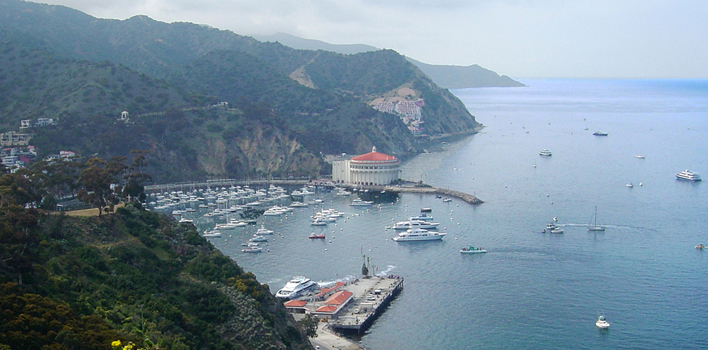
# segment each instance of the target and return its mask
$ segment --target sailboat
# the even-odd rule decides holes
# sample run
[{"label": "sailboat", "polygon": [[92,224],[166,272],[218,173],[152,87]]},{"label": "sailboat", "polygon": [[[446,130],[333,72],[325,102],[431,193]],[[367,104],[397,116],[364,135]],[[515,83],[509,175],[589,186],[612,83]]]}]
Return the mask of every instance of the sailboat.
[{"label": "sailboat", "polygon": [[588,230],[591,231],[605,231],[605,228],[602,226],[598,226],[597,223],[597,206],[595,206],[594,220],[594,224],[591,225],[590,223],[588,226]]}]

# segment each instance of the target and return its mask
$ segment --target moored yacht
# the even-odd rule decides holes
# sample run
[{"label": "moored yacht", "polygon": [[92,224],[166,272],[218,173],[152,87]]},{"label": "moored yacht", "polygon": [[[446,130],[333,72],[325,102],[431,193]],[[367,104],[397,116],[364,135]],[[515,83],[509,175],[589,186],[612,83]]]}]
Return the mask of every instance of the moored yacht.
[{"label": "moored yacht", "polygon": [[373,201],[364,201],[360,199],[356,198],[358,199],[354,199],[350,205],[353,206],[369,206],[373,204]]},{"label": "moored yacht", "polygon": [[678,180],[683,180],[695,182],[697,181],[701,181],[701,178],[699,174],[691,171],[687,169],[675,175]]},{"label": "moored yacht", "polygon": [[418,228],[413,228],[401,233],[396,237],[391,238],[396,242],[417,241],[441,240],[446,233],[430,231],[424,229]]},{"label": "moored yacht", "polygon": [[552,156],[552,152],[551,151],[547,149],[543,149],[539,154],[542,156]]},{"label": "moored yacht", "polygon": [[222,235],[222,233],[215,231],[205,231],[203,235],[203,237],[221,237]]},{"label": "moored yacht", "polygon": [[410,216],[409,220],[430,221],[434,220],[433,219],[433,217],[428,215],[424,212],[417,216],[411,217]]},{"label": "moored yacht", "polygon": [[286,299],[290,299],[295,298],[304,292],[312,290],[317,288],[317,283],[303,276],[296,276],[291,279],[286,285],[277,292],[275,296],[279,298]]},{"label": "moored yacht", "polygon": [[596,322],[596,326],[601,329],[607,329],[610,327],[610,323],[607,321],[606,320],[604,316],[599,316],[598,320]]},{"label": "moored yacht", "polygon": [[256,232],[256,235],[268,235],[273,234],[273,231],[265,228],[264,225],[261,225],[261,229],[260,227]]},{"label": "moored yacht", "polygon": [[436,229],[439,223],[423,221],[421,220],[410,220],[408,221],[404,221],[398,222],[393,225],[393,229],[398,230],[406,230],[414,228],[427,229]]}]

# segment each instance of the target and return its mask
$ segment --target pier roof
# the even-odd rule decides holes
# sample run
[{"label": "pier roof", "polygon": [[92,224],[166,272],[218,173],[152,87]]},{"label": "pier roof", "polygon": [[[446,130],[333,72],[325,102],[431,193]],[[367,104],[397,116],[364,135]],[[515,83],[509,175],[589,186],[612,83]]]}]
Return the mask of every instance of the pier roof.
[{"label": "pier roof", "polygon": [[348,291],[339,291],[333,295],[325,301],[325,304],[330,305],[339,305],[345,303],[353,294],[352,292]]},{"label": "pier roof", "polygon": [[325,305],[323,306],[322,306],[317,309],[316,308],[316,312],[323,313],[332,313],[336,311],[337,310],[337,306],[333,305]]},{"label": "pier roof", "polygon": [[289,307],[302,307],[306,305],[307,303],[306,301],[296,300],[290,300],[286,302],[285,301],[284,306]]}]

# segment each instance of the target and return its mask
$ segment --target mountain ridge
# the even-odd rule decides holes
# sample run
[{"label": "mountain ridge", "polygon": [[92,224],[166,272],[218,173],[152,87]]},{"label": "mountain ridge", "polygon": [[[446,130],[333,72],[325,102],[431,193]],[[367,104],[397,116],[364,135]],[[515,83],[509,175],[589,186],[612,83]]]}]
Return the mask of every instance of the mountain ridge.
[{"label": "mountain ridge", "polygon": [[[437,65],[427,64],[411,58],[406,58],[415,65],[441,87],[452,89],[487,87],[521,87],[525,85],[505,75],[500,75],[493,71],[477,65],[464,66],[448,65]],[[349,55],[354,54],[380,50],[373,46],[362,44],[331,44],[323,41],[303,38],[285,33],[278,33],[270,35],[258,35],[253,37],[260,41],[277,42],[296,49],[313,50],[325,50]]]},{"label": "mountain ridge", "polygon": [[[421,71],[395,51],[387,50],[346,55],[325,51],[298,50],[275,43],[265,43],[227,31],[185,22],[167,24],[140,15],[124,20],[103,20],[65,7],[10,0],[0,0],[0,18],[6,33],[3,46],[36,45],[44,53],[37,58],[37,70],[25,68],[5,71],[18,86],[9,85],[9,79],[0,80],[0,88],[22,92],[24,101],[47,99],[42,109],[14,109],[15,99],[0,100],[0,110],[10,111],[0,118],[0,125],[9,128],[28,118],[57,118],[61,121],[52,127],[34,131],[41,152],[69,148],[83,155],[97,153],[102,156],[125,155],[128,147],[151,150],[154,154],[150,169],[158,181],[179,181],[207,177],[246,177],[272,175],[317,176],[329,172],[320,154],[363,153],[375,146],[382,151],[399,156],[418,153],[423,147],[419,143],[430,137],[477,132],[480,125],[459,100],[447,90],[440,88]],[[371,102],[402,88],[409,87],[414,93],[406,98],[419,99],[421,127],[405,124],[402,117],[391,110],[377,110]],[[61,75],[72,65],[80,65],[84,71],[66,75],[65,79],[43,80],[45,76]],[[124,71],[132,77],[130,84],[122,83],[111,73]],[[10,49],[0,52],[0,62],[17,60]],[[128,111],[131,116],[129,123],[116,124],[120,111]],[[64,115],[59,113],[72,98],[81,102]],[[35,89],[30,82],[52,82],[50,90]],[[208,107],[218,102],[227,102],[225,109]],[[66,67],[53,65],[52,60],[68,61]],[[267,146],[274,154],[252,151]],[[214,152],[208,145],[223,149],[224,153]],[[102,69],[109,69],[109,75],[94,73]],[[145,92],[153,87],[162,87],[163,91]],[[65,135],[84,135],[67,139]]]}]

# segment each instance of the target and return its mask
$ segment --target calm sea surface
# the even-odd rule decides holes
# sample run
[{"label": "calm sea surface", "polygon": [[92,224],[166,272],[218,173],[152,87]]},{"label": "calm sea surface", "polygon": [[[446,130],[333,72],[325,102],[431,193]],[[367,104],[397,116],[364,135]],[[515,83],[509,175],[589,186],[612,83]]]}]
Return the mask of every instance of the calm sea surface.
[{"label": "calm sea surface", "polygon": [[[446,146],[443,151],[421,155],[403,164],[402,177],[475,194],[486,203],[475,207],[454,199],[450,204],[426,195],[402,195],[398,201],[363,209],[349,206],[350,199],[321,194],[325,206],[347,212],[346,217],[326,227],[327,240],[309,240],[311,208],[299,209],[287,217],[264,217],[258,220],[276,232],[263,254],[242,254],[240,244],[255,231],[253,227],[234,232],[231,237],[211,239],[216,246],[276,291],[293,275],[305,275],[317,281],[329,281],[360,273],[365,254],[378,273],[392,273],[405,277],[405,289],[362,338],[362,345],[375,350],[394,349],[708,349],[708,252],[694,249],[695,244],[708,243],[708,182],[690,183],[675,180],[675,174],[687,168],[708,176],[708,80],[523,80],[528,87],[453,90],[485,127],[481,133]],[[440,242],[396,243],[389,239],[396,234],[385,227],[418,213],[421,207],[432,207],[435,220],[449,234]],[[459,248],[470,244],[488,249],[487,255],[461,256]],[[555,216],[566,233],[557,235],[540,232]],[[608,227],[604,234],[586,231],[597,205],[598,223]],[[593,323],[601,313],[613,324],[608,332],[599,331]],[[553,157],[539,157],[540,149],[551,149]],[[597,129],[609,133],[607,137],[592,136]]]}]

